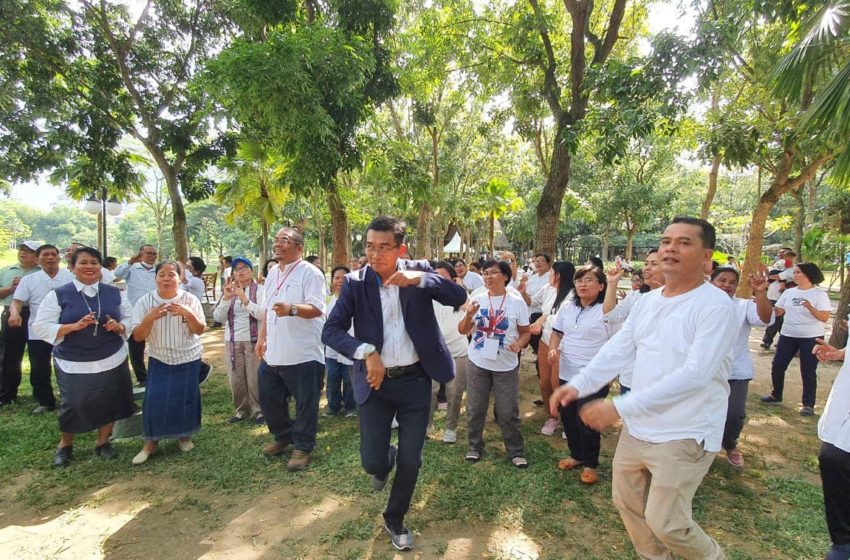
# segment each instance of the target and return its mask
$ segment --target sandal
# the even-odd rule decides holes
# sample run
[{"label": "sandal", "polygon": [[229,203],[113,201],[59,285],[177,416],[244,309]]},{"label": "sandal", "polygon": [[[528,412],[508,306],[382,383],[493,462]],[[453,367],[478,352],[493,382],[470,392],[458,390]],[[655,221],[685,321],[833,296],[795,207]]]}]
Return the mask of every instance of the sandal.
[{"label": "sandal", "polygon": [[511,459],[512,465],[520,469],[525,469],[529,466],[528,462],[524,457],[520,456],[516,456]]},{"label": "sandal", "polygon": [[473,463],[478,462],[481,458],[481,454],[478,450],[471,449],[466,452],[465,458],[468,462]]},{"label": "sandal", "polygon": [[582,462],[575,459],[571,457],[570,458],[566,458],[559,461],[558,466],[559,470],[570,470],[582,464]]},{"label": "sandal", "polygon": [[590,485],[594,484],[598,481],[598,477],[596,469],[592,468],[585,468],[582,472],[580,478],[581,482],[585,484]]}]

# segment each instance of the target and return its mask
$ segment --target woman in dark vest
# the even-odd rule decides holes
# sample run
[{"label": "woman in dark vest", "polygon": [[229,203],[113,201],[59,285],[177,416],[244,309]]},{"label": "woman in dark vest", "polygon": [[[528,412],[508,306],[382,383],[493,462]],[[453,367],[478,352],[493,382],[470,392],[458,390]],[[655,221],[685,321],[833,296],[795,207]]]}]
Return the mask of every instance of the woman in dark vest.
[{"label": "woman in dark vest", "polygon": [[182,265],[175,261],[167,260],[158,264],[155,269],[156,289],[141,297],[133,307],[133,339],[147,342],[148,359],[148,375],[143,410],[144,447],[133,459],[133,465],[143,464],[156,451],[160,439],[178,439],[180,451],[187,452],[194,448],[190,437],[201,428],[201,413],[200,382],[202,346],[199,335],[207,329],[202,306],[198,298],[180,288]]},{"label": "woman in dark vest", "polygon": [[131,330],[131,307],[126,297],[118,288],[100,283],[102,258],[98,250],[88,247],[81,247],[71,256],[71,264],[75,280],[49,293],[44,299],[33,327],[38,338],[52,343],[55,368],[60,395],[59,424],[61,439],[52,464],[57,467],[67,467],[72,459],[74,434],[98,429],[95,454],[106,459],[115,459],[118,455],[109,442],[113,422],[131,416],[135,410],[125,341]]},{"label": "woman in dark vest", "polygon": [[253,269],[251,261],[243,257],[235,257],[232,262],[232,274],[225,287],[224,292],[213,313],[214,320],[225,325],[224,339],[226,356],[229,367],[229,380],[236,413],[227,421],[232,424],[247,418],[254,418],[257,424],[265,423],[259,405],[258,371],[260,363],[255,352],[255,347],[259,325],[258,320],[262,319],[263,308],[258,305],[263,295],[263,286],[255,282],[252,275]]}]

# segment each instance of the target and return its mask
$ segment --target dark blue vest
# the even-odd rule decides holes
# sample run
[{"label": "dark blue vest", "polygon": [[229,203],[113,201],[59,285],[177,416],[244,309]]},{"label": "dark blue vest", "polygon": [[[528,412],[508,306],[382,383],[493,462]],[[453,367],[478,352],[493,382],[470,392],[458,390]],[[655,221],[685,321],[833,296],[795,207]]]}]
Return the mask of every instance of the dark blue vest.
[{"label": "dark blue vest", "polygon": [[59,324],[68,324],[76,322],[89,313],[89,309],[99,315],[97,329],[92,325],[83,330],[70,333],[65,336],[61,343],[55,346],[53,353],[56,358],[74,362],[91,362],[108,358],[117,352],[125,343],[120,334],[107,332],[104,328],[107,315],[119,322],[122,318],[120,310],[121,294],[118,288],[100,283],[99,288],[99,297],[89,298],[76,288],[75,283],[71,282],[55,289],[61,310]]}]

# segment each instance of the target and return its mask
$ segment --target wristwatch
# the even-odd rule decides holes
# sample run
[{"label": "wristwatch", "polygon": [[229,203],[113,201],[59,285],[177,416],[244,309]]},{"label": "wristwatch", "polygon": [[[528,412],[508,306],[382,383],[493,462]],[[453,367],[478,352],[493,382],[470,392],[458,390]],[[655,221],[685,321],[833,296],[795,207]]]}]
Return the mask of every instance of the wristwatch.
[{"label": "wristwatch", "polygon": [[364,347],[363,358],[364,360],[377,351],[376,347],[372,344],[366,343]]},{"label": "wristwatch", "polygon": [[290,316],[294,317],[298,315],[298,308],[294,305],[290,305],[289,313],[289,317]]}]

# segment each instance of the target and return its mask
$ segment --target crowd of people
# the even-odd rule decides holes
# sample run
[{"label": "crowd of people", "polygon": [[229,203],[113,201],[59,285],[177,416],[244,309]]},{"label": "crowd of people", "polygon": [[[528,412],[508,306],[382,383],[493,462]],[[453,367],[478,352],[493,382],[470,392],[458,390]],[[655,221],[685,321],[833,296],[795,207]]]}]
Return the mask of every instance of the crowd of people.
[{"label": "crowd of people", "polygon": [[[640,558],[725,558],[722,548],[694,522],[690,503],[719,451],[736,469],[745,466],[738,440],[745,425],[748,389],[755,372],[748,343],[752,327],[766,328],[762,346],[768,349],[780,334],[771,372],[772,392],[761,399],[766,405],[783,402],[785,373],[793,357],[799,354],[803,386],[801,416],[815,414],[818,361],[843,359],[845,354],[822,340],[832,308],[818,267],[783,249],[769,268],[743,278],[735,263],[713,264],[714,228],[703,219],[674,218],[639,270],[620,258],[608,271],[598,259],[576,264],[534,254],[531,270],[522,271],[513,252],[477,262],[417,261],[407,255],[404,224],[393,218],[377,217],[366,227],[365,254],[324,274],[317,256],[304,257],[304,236],[297,228],[284,227],[274,236],[273,257],[258,268],[246,257],[221,257],[222,296],[212,307],[211,320],[222,326],[226,364],[233,401],[232,425],[246,420],[267,427],[271,440],[261,451],[269,458],[288,455],[286,467],[296,473],[312,462],[320,417],[358,417],[361,463],[377,493],[393,481],[382,519],[393,546],[401,551],[413,548],[413,533],[404,525],[422,465],[423,450],[442,392],[447,400],[442,442],[456,444],[466,396],[466,462],[485,460],[485,425],[490,409],[501,434],[507,461],[518,470],[529,467],[520,414],[520,355],[532,352],[545,414],[541,436],[562,435],[570,453],[556,464],[560,470],[580,470],[580,483],[593,486],[599,479],[601,432],[622,422],[611,471],[613,501]],[[63,267],[58,247],[28,242],[19,245],[18,263],[0,270],[0,302],[4,307],[0,337],[0,406],[15,401],[21,381],[21,361],[28,348],[36,415],[57,409],[60,435],[52,465],[66,468],[72,463],[75,434],[97,431],[95,454],[105,459],[118,458],[110,440],[114,423],[136,413],[130,367],[144,393],[142,421],[144,445],[131,462],[141,466],[157,453],[160,441],[173,439],[183,453],[193,450],[192,436],[201,429],[201,384],[208,372],[200,336],[206,330],[204,260],[192,256],[185,263],[158,259],[157,248],[147,245],[120,267],[89,246],[70,244]],[[821,471],[832,560],[850,559],[850,372],[843,366],[819,421]],[[750,286],[752,298],[736,297],[742,281]],[[633,289],[623,294],[619,282],[628,273]],[[59,400],[51,386],[55,371]],[[323,389],[327,405],[319,414]]]}]

